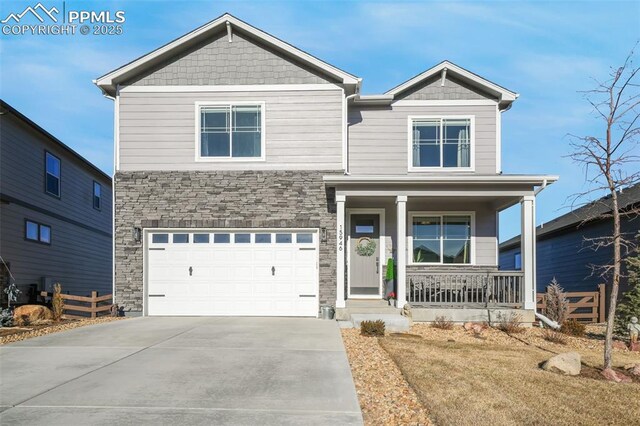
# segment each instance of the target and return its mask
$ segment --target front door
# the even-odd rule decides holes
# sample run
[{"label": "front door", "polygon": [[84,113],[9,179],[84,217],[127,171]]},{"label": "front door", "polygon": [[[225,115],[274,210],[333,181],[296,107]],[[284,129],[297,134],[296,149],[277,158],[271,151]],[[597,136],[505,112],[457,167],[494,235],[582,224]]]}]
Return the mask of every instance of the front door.
[{"label": "front door", "polygon": [[381,285],[380,278],[380,215],[376,214],[352,214],[350,217],[349,252],[349,296],[377,298],[381,295],[380,289]]}]

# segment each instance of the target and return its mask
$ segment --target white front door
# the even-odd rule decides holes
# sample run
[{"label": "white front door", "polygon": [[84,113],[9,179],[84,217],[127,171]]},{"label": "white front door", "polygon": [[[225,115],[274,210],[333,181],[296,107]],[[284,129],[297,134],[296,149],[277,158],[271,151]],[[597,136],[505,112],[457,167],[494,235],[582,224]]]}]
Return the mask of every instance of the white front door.
[{"label": "white front door", "polygon": [[315,231],[303,230],[274,231],[270,230],[192,230],[152,231],[147,233],[147,315],[214,315],[247,316],[318,316],[318,236]]}]

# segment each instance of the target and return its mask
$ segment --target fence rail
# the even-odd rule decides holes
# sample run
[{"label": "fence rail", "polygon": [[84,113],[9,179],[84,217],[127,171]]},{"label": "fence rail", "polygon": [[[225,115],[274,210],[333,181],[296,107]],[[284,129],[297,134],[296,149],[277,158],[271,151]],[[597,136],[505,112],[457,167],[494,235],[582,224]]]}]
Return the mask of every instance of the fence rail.
[{"label": "fence rail", "polygon": [[[89,297],[65,294],[61,294],[62,298],[64,302],[63,307],[63,315],[68,318],[77,319],[97,318],[102,314],[110,314],[112,306],[112,303],[105,304],[105,302],[111,301],[113,296],[112,294],[98,296],[98,292],[92,291]],[[53,293],[43,291],[39,294],[44,298],[53,298]],[[68,312],[85,313],[91,315],[81,315],[66,313]],[[85,306],[86,303],[90,306]]]},{"label": "fence rail", "polygon": [[[565,293],[569,301],[569,308],[568,319],[575,319],[579,321],[588,323],[605,322],[606,318],[605,309],[605,284],[600,284],[597,291],[589,292],[569,292]],[[536,308],[539,313],[543,313],[546,306],[545,293],[538,293],[536,300]]]},{"label": "fence rail", "polygon": [[523,287],[523,273],[519,271],[469,271],[465,272],[445,271],[431,271],[412,271],[407,273],[407,301],[413,306],[427,305],[432,306],[493,306],[518,307],[522,305]]}]

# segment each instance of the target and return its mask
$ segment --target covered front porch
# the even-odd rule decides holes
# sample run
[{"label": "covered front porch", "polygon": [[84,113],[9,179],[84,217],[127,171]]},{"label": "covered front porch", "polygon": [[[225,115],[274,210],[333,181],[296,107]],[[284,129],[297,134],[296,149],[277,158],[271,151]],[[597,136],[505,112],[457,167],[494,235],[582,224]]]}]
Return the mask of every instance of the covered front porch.
[{"label": "covered front porch", "polygon": [[[486,320],[488,309],[501,311],[520,310],[532,320],[535,307],[535,195],[550,182],[549,178],[533,176],[381,177],[325,176],[326,185],[335,187],[337,211],[337,286],[336,309],[342,314],[398,310],[409,304],[412,309],[414,320],[434,320],[436,314],[446,316],[455,321]],[[520,205],[522,238],[519,269],[510,271],[498,270],[499,213],[516,204]],[[389,303],[380,302],[391,294],[396,298]]]}]

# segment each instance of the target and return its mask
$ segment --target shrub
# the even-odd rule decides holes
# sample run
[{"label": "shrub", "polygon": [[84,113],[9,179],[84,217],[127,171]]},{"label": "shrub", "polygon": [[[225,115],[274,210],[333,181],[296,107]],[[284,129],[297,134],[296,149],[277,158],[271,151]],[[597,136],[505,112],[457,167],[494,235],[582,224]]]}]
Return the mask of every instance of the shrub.
[{"label": "shrub", "polygon": [[563,324],[567,318],[569,307],[569,302],[563,289],[557,282],[554,276],[544,295],[545,301],[545,308],[543,314],[550,319],[557,322],[559,324]]},{"label": "shrub", "polygon": [[504,315],[500,313],[497,314],[497,323],[496,328],[510,335],[515,334],[521,333],[524,331],[524,327],[521,324],[521,316],[512,311],[509,315]]},{"label": "shrub", "polygon": [[565,334],[578,337],[582,337],[585,335],[586,327],[583,323],[581,323],[575,319],[571,319],[564,322],[561,327],[560,331]]},{"label": "shrub", "polygon": [[374,321],[361,321],[361,335],[366,336],[384,336],[385,332],[385,325],[384,321],[380,320]]},{"label": "shrub", "polygon": [[431,325],[432,327],[444,330],[451,330],[454,326],[453,322],[446,317],[444,316],[437,316]]},{"label": "shrub", "polygon": [[630,321],[630,318],[634,316],[640,318],[640,254],[628,257],[625,262],[627,266],[628,274],[628,280],[629,290],[624,293],[622,299],[617,306],[615,317],[615,333],[620,336],[628,337],[627,325]]},{"label": "shrub", "polygon": [[5,327],[9,327],[13,326],[13,319],[14,321],[13,313],[12,309],[7,308],[5,309],[0,310],[0,328]]},{"label": "shrub", "polygon": [[554,330],[548,329],[546,329],[543,336],[544,340],[554,343],[564,345],[567,343],[565,338],[562,333],[559,332]]},{"label": "shrub", "polygon": [[61,288],[60,282],[54,285],[54,293],[52,299],[52,307],[53,317],[54,321],[58,322],[62,318],[64,305],[64,301],[62,297]]}]

